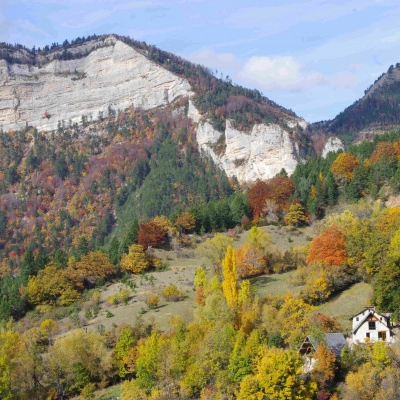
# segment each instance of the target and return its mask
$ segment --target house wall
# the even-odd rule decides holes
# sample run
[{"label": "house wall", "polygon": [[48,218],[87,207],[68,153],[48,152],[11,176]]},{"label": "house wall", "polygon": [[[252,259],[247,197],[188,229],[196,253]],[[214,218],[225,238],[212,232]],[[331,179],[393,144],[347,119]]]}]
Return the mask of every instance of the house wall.
[{"label": "house wall", "polygon": [[[355,316],[352,321],[352,329],[356,328],[356,327],[359,323],[366,315],[370,313],[370,311],[368,310],[366,310],[361,313]],[[387,322],[386,318],[382,316],[375,312],[373,315],[384,324],[387,326]]]},{"label": "house wall", "polygon": [[[368,321],[365,321],[361,327],[357,331],[353,336],[353,341],[364,342],[367,336],[366,334],[369,333],[370,335],[370,341],[374,342],[375,341],[379,340],[378,332],[386,332],[386,342],[390,343],[393,342],[393,337],[390,336],[390,330],[383,321],[379,320],[375,322],[376,326],[376,330],[370,330],[369,327]],[[354,320],[353,323],[354,325]]]}]

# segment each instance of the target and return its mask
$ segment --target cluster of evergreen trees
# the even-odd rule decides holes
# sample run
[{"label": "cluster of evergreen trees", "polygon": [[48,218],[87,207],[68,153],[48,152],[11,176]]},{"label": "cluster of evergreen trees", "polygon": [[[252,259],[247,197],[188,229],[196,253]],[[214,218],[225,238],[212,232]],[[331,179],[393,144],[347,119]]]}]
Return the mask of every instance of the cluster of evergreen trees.
[{"label": "cluster of evergreen trees", "polygon": [[332,171],[332,166],[341,151],[329,153],[326,158],[319,157],[309,160],[303,164],[298,164],[292,178],[295,183],[296,189],[294,197],[298,198],[312,214],[321,215],[324,207],[336,204],[340,194],[348,202],[352,203],[367,195],[376,200],[380,195],[384,196],[387,192],[386,188],[390,188],[395,194],[400,192],[400,166],[396,154],[384,154],[371,162],[370,159],[379,143],[384,146],[385,142],[394,143],[400,139],[400,131],[395,131],[376,136],[372,141],[365,141],[359,144],[350,146],[347,150],[357,162],[357,166],[351,171],[351,179],[345,180],[336,179]]}]

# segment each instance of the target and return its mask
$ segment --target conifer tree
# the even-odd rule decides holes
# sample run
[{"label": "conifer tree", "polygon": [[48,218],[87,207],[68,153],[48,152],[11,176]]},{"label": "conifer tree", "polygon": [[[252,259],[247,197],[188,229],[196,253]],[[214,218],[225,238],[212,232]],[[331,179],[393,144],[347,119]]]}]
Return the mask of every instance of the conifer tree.
[{"label": "conifer tree", "polygon": [[114,236],[110,243],[108,254],[109,254],[110,261],[115,265],[120,261],[119,248],[120,245],[118,240],[116,236]]}]

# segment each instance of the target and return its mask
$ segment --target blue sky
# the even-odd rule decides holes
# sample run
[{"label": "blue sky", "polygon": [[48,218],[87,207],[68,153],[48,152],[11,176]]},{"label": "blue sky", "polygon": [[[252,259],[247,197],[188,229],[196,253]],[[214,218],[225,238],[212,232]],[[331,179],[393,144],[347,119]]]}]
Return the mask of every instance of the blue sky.
[{"label": "blue sky", "polygon": [[256,88],[269,98],[281,105],[294,111],[309,122],[332,118],[360,97],[373,81],[392,64],[400,63],[400,2],[396,0],[349,0],[345,1],[301,0],[262,1],[214,0],[140,0],[136,1],[88,0],[0,0],[0,41],[39,47],[49,44],[92,34],[115,33],[142,40],[195,62],[200,63],[231,77],[233,81],[247,87]]}]

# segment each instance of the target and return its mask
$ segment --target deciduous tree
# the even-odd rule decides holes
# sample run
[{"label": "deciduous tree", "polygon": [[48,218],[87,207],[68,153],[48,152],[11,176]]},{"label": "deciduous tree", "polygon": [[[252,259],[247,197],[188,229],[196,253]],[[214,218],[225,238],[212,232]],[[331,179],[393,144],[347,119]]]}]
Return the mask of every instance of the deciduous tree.
[{"label": "deciduous tree", "polygon": [[234,241],[232,237],[229,237],[225,235],[218,233],[212,238],[208,239],[197,247],[195,251],[200,257],[204,258],[211,267],[213,267],[215,273],[221,276],[221,263],[225,255],[228,244],[229,245]]},{"label": "deciduous tree", "polygon": [[287,225],[294,226],[298,227],[299,225],[304,224],[308,224],[309,220],[306,215],[304,207],[302,206],[300,202],[295,202],[290,205],[289,210],[285,217],[285,221]]},{"label": "deciduous tree", "polygon": [[234,249],[230,245],[227,248],[226,254],[222,262],[223,276],[224,279],[222,283],[223,292],[227,303],[232,310],[236,310],[238,305],[238,275],[237,268],[236,257]]},{"label": "deciduous tree", "polygon": [[142,246],[139,244],[134,244],[129,247],[129,254],[124,254],[121,260],[121,266],[128,271],[135,273],[139,273],[147,269],[150,265],[148,258],[147,258]]},{"label": "deciduous tree", "polygon": [[149,247],[159,247],[166,242],[166,233],[164,229],[159,225],[153,221],[144,222],[139,225],[138,239],[138,243],[145,249]]},{"label": "deciduous tree", "polygon": [[311,241],[310,251],[306,261],[311,264],[317,262],[321,262],[327,265],[331,265],[340,266],[346,261],[347,255],[344,236],[336,225],[332,225],[325,230],[322,234],[315,238]]},{"label": "deciduous tree", "polygon": [[350,182],[353,176],[353,171],[358,165],[358,160],[353,154],[344,152],[339,154],[332,164],[331,166],[331,170],[334,176],[335,180],[344,183]]}]

